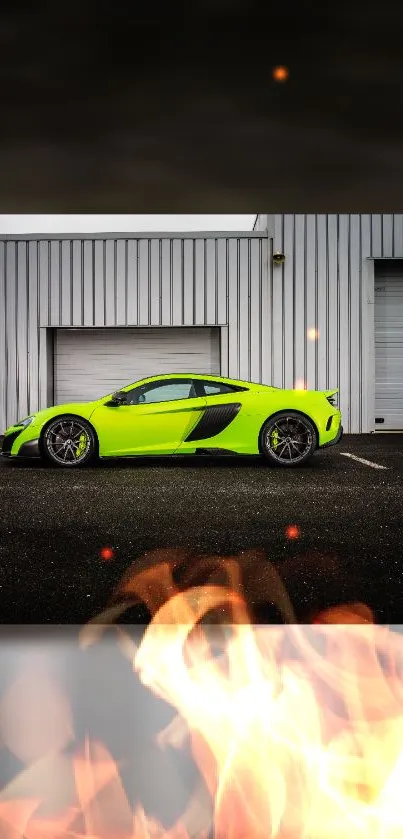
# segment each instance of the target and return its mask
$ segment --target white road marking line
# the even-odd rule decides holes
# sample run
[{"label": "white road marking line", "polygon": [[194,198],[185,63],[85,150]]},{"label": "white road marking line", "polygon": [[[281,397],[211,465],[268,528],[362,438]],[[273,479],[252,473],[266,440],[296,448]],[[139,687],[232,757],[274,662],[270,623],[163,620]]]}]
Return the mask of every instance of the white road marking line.
[{"label": "white road marking line", "polygon": [[343,452],[339,453],[343,456],[344,456],[348,457],[363,464],[371,467],[375,469],[383,470],[387,470],[389,468],[388,467],[381,465],[375,463],[359,457],[350,453]]}]

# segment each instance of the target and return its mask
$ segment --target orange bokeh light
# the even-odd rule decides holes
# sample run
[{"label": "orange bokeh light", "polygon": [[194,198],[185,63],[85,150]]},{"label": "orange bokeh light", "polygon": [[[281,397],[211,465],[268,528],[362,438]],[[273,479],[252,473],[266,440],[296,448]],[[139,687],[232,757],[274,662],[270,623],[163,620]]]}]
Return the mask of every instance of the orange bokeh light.
[{"label": "orange bokeh light", "polygon": [[314,341],[318,339],[319,337],[319,331],[316,327],[312,327],[307,329],[307,336],[309,340]]},{"label": "orange bokeh light", "polygon": [[301,536],[300,535],[301,532],[299,526],[294,524],[287,526],[287,527],[285,532],[288,539],[297,539]]},{"label": "orange bokeh light", "polygon": [[287,67],[282,65],[280,65],[273,68],[272,76],[275,81],[280,82],[284,82],[288,80],[289,76],[289,71]]},{"label": "orange bokeh light", "polygon": [[114,552],[112,548],[107,546],[104,546],[100,551],[100,555],[101,559],[107,561],[111,560],[114,556]]}]

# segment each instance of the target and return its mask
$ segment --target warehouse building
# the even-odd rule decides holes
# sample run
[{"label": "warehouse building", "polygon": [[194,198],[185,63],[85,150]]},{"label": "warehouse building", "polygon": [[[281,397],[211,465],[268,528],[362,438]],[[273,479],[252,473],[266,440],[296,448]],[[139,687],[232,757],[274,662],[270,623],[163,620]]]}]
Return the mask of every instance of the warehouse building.
[{"label": "warehouse building", "polygon": [[253,231],[234,233],[31,236],[9,236],[0,238],[0,433],[11,423],[47,405],[96,398],[147,375],[179,371],[205,372],[271,384],[281,387],[340,388],[340,403],[346,432],[355,433],[403,429],[403,214],[333,215],[258,214]]}]

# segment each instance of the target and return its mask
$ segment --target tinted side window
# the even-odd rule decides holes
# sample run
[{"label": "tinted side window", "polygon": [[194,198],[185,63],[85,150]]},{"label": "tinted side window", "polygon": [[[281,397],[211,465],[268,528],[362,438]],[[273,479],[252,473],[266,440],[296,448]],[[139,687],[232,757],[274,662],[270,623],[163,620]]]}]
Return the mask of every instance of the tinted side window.
[{"label": "tinted side window", "polygon": [[235,393],[245,389],[244,388],[229,385],[225,383],[204,381],[200,383],[203,385],[205,394],[206,396],[223,395],[229,393]]},{"label": "tinted side window", "polygon": [[176,381],[168,381],[153,382],[134,389],[128,395],[128,404],[147,404],[189,398],[192,385],[191,380],[180,380]]}]

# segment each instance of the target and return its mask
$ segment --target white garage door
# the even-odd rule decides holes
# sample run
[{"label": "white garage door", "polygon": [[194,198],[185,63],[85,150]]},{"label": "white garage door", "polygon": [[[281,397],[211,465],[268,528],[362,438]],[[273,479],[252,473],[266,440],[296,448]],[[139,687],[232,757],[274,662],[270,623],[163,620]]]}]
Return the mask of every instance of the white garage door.
[{"label": "white garage door", "polygon": [[220,374],[220,359],[219,330],[212,328],[183,328],[142,329],[137,328],[63,329],[56,330],[54,352],[54,403],[59,404],[74,401],[88,401],[99,398],[144,377],[165,373],[186,372]]},{"label": "white garage door", "polygon": [[403,430],[403,263],[398,263],[390,263],[376,268],[375,291],[375,407],[376,430]]}]

